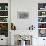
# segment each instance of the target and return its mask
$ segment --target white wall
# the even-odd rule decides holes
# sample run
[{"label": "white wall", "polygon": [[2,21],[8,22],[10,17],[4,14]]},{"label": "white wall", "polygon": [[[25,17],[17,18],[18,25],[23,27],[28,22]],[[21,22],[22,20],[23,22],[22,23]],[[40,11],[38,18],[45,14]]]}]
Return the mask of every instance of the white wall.
[{"label": "white wall", "polygon": [[[36,28],[36,24],[34,24],[36,22],[37,23],[37,16],[36,15],[38,14],[36,12],[37,12],[36,9],[38,8],[36,7],[38,5],[36,4],[37,2],[36,3],[30,0],[24,0],[22,1],[22,0],[16,0],[14,1],[15,3],[12,4],[13,6],[11,6],[12,11],[11,11],[11,15],[12,15],[11,19],[12,19],[12,22],[14,22],[16,26],[17,30],[25,30],[29,28],[29,26],[31,26],[31,25],[35,25]],[[17,11],[24,11],[24,12],[28,12],[29,13],[29,18],[28,19],[19,19],[17,18]],[[34,3],[34,5],[32,5]],[[14,9],[14,8],[16,8]],[[13,2],[13,1],[12,1]],[[33,3],[32,2],[33,2]],[[33,7],[33,8],[32,7]],[[36,18],[36,19],[35,19]],[[35,21],[36,20],[36,21]]]},{"label": "white wall", "polygon": [[[29,26],[33,24],[35,26],[35,30],[33,30],[37,33],[36,34],[32,33],[35,34],[32,36],[39,36],[38,35],[38,29],[37,31],[38,23],[38,17],[37,19],[38,15],[38,3],[45,3],[46,1],[46,0],[11,0],[11,22],[13,22],[16,26],[17,30],[15,31],[20,32],[20,30],[24,30],[22,31],[23,33],[25,31],[25,34],[26,32],[25,29],[26,31],[27,30]],[[17,19],[17,11],[22,11],[29,12],[29,18],[27,19]],[[36,38],[34,37],[33,40],[33,46],[38,46],[38,42],[40,44],[42,43],[43,45],[43,40],[40,40],[43,38],[40,38],[36,37]],[[35,39],[37,38],[37,40]],[[41,45],[39,45],[39,46],[40,46]]]},{"label": "white wall", "polygon": [[[31,0],[11,0],[11,22],[13,22],[16,25],[16,28],[17,28],[16,32],[19,32],[18,34],[21,33],[21,34],[27,34],[27,30],[29,26],[31,26],[33,24],[35,27],[36,32],[38,31],[36,30],[37,29],[37,2]],[[17,19],[17,11],[25,11],[25,12],[29,12],[29,18],[28,19]],[[35,35],[36,37],[37,35]],[[33,3],[32,3],[33,2]],[[21,32],[20,31],[21,31]],[[16,33],[15,33],[16,34]],[[30,34],[30,33],[29,33]],[[35,33],[34,33],[35,34]],[[37,33],[36,33],[37,34]],[[14,40],[13,41],[14,41]]]}]

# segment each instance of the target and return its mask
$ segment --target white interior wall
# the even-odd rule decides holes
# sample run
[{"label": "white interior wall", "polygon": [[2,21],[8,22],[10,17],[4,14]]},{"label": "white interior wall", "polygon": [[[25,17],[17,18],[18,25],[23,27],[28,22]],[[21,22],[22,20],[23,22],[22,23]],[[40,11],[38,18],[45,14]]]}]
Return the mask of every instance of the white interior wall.
[{"label": "white interior wall", "polygon": [[[11,17],[12,22],[14,22],[15,25],[16,25],[17,30],[27,30],[29,28],[29,26],[34,25],[35,28],[37,29],[37,24],[36,23],[37,23],[37,2],[34,1],[31,1],[31,0],[23,0],[23,1],[22,0],[15,0],[14,2],[16,3],[13,3],[13,0],[11,4],[12,6],[11,6],[12,11],[11,11],[11,15],[13,16]],[[28,19],[19,19],[17,18],[17,11],[24,11],[24,12],[28,12],[29,13],[29,18]],[[32,2],[34,2],[32,3]],[[14,8],[16,8],[14,9]],[[13,4],[12,3],[13,3]]]},{"label": "white interior wall", "polygon": [[[38,35],[38,30],[37,30],[37,27],[38,27],[38,18],[37,17],[38,17],[38,11],[37,10],[38,10],[38,3],[45,3],[46,2],[46,0],[11,0],[11,22],[13,22],[16,26],[17,30],[16,30],[17,32],[21,32],[19,30],[23,30],[23,31],[25,30],[28,29],[28,26],[29,26],[33,24],[35,26],[35,32],[36,32],[36,34],[33,33],[34,34],[34,36]],[[17,11],[26,11],[26,12],[29,12],[29,19],[17,19]],[[43,46],[44,44],[43,44],[43,39],[42,38],[37,38],[37,37],[35,37],[33,38],[33,44],[34,46],[40,46],[39,44],[43,44],[42,46]],[[38,44],[38,43],[40,43]],[[25,32],[26,32],[26,31]]]}]

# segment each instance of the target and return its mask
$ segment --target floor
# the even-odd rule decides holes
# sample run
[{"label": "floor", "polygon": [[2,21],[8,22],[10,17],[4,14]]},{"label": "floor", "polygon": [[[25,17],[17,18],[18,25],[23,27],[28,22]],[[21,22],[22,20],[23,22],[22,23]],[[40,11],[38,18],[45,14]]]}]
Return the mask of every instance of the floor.
[{"label": "floor", "polygon": [[1,46],[9,46],[7,45],[0,45]]}]

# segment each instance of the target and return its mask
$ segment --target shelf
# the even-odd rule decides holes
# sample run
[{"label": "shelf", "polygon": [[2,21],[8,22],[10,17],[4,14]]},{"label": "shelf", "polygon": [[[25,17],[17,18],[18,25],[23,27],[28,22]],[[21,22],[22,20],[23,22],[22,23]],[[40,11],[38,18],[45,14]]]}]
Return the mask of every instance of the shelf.
[{"label": "shelf", "polygon": [[8,22],[9,24],[8,19],[8,3],[0,3],[0,28],[1,32],[0,30],[0,35],[5,35],[5,37],[8,37]]},{"label": "shelf", "polygon": [[46,37],[46,3],[38,3],[38,36],[41,37]]},{"label": "shelf", "polygon": [[46,15],[42,16],[37,16],[40,17],[46,17]]},{"label": "shelf", "polygon": [[7,16],[0,16],[1,17],[9,17]]},{"label": "shelf", "polygon": [[40,23],[46,23],[46,22],[37,22]]},{"label": "shelf", "polygon": [[1,23],[9,23],[7,22],[0,22]]},{"label": "shelf", "polygon": [[46,29],[46,28],[37,28],[40,29]]},{"label": "shelf", "polygon": [[40,11],[46,11],[46,10],[37,10]]},{"label": "shelf", "polygon": [[0,10],[1,11],[9,11],[7,10]]}]

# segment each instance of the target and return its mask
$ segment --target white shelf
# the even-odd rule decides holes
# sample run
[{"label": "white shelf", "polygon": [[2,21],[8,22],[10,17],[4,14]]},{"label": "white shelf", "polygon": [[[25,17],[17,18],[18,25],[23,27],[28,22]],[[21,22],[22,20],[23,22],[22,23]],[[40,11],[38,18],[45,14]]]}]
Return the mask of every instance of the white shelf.
[{"label": "white shelf", "polygon": [[40,11],[46,11],[46,10],[37,10]]},{"label": "white shelf", "polygon": [[42,16],[37,16],[40,17],[46,17],[46,15]]},{"label": "white shelf", "polygon": [[9,17],[7,16],[0,16],[1,17]]},{"label": "white shelf", "polygon": [[46,28],[37,28],[40,29],[46,29]]},{"label": "white shelf", "polygon": [[46,22],[37,22],[40,23],[46,23]]},{"label": "white shelf", "polygon": [[0,10],[1,11],[9,11],[7,10]]},{"label": "white shelf", "polygon": [[9,23],[7,22],[0,22],[1,23]]}]

